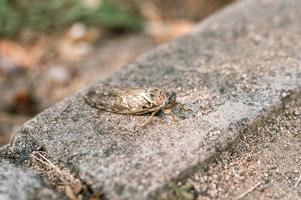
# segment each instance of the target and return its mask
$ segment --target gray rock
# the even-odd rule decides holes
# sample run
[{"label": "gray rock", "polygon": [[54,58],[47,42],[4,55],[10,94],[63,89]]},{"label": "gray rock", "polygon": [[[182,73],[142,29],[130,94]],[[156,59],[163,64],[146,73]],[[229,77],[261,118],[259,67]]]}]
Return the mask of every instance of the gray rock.
[{"label": "gray rock", "polygon": [[8,162],[9,161],[2,160],[0,163],[0,200],[18,200],[41,199],[57,199],[60,197],[54,191],[44,186],[38,176],[34,173],[32,171],[26,170],[25,171]]},{"label": "gray rock", "polygon": [[[18,134],[13,145],[6,150],[5,156],[13,159],[17,152],[30,153],[37,144],[41,146],[55,159],[60,160],[69,167],[76,170],[79,176],[96,191],[103,191],[109,199],[145,199],[174,179],[183,177],[197,167],[201,166],[232,142],[246,130],[255,126],[274,112],[277,112],[290,96],[295,97],[300,94],[301,78],[300,53],[301,49],[301,14],[300,10],[301,0],[244,0],[232,5],[201,23],[189,34],[172,42],[155,49],[126,67],[104,82],[134,87],[144,87],[155,86],[174,91],[178,94],[178,102],[187,109],[182,110],[180,105],[173,110],[178,120],[174,123],[170,116],[161,114],[153,119],[151,124],[145,127],[140,126],[149,116],[126,116],[99,111],[87,105],[83,100],[84,90],[52,107],[25,124]],[[21,162],[23,156],[15,158]],[[95,86],[103,84],[99,82]]]}]

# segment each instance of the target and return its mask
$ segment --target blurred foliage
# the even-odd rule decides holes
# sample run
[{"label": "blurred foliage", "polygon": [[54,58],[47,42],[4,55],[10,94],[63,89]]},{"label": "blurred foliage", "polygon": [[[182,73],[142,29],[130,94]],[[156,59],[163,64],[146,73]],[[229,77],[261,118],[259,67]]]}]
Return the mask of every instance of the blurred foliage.
[{"label": "blurred foliage", "polygon": [[143,20],[134,7],[126,10],[109,0],[103,0],[99,5],[92,8],[88,8],[83,5],[83,0],[52,0],[48,1],[44,0],[0,0],[0,36],[9,37],[15,36],[22,29],[27,28],[45,32],[55,30],[61,29],[75,22],[82,22],[88,25],[102,26],[108,28],[113,28],[129,30],[136,30],[141,28],[143,24]]}]

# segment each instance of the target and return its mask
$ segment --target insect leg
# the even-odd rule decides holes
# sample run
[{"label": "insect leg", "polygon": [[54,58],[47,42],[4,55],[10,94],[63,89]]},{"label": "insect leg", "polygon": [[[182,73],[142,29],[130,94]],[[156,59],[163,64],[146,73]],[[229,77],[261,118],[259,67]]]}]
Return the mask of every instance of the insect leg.
[{"label": "insect leg", "polygon": [[174,122],[177,122],[177,120],[175,116],[170,109],[165,109],[162,111],[166,114],[170,114],[171,115]]},{"label": "insect leg", "polygon": [[143,123],[142,126],[143,127],[147,125],[153,117],[160,109],[159,109],[155,111],[151,114],[151,116],[146,120],[147,121]]}]

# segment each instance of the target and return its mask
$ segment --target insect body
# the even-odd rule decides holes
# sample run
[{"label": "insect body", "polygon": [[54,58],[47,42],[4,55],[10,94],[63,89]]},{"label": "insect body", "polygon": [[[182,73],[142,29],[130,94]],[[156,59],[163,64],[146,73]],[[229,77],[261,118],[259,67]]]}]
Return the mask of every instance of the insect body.
[{"label": "insect body", "polygon": [[104,86],[102,87],[94,87],[88,91],[84,98],[87,104],[95,108],[106,111],[115,113],[124,114],[131,114],[138,115],[148,113],[152,113],[151,117],[160,110],[164,110],[170,108],[176,104],[176,94],[173,92],[169,92],[158,88],[152,87],[147,89],[131,88],[125,88],[113,86]]}]

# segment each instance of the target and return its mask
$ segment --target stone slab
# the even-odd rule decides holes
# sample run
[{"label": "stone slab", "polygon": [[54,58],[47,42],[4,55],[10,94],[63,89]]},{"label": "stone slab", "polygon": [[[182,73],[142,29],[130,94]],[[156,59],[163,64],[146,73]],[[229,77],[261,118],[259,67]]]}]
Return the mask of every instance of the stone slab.
[{"label": "stone slab", "polygon": [[157,48],[128,65],[108,79],[94,84],[93,87],[106,83],[135,87],[144,87],[157,86],[177,93],[179,103],[185,107],[186,111],[176,108],[174,112],[178,119],[175,123],[170,116],[161,114],[153,119],[151,124],[145,127],[140,126],[149,116],[125,116],[99,111],[87,105],[82,98],[86,89],[52,107],[25,124],[19,132],[13,144],[6,149],[5,156],[21,162],[25,153],[31,152],[36,145],[41,146],[55,159],[60,160],[78,173],[79,177],[92,187],[96,191],[103,191],[109,199],[145,199],[174,179],[187,175],[192,169],[203,164],[246,130],[258,124],[271,113],[280,109],[287,96],[299,94],[301,83],[301,28],[301,0],[244,0],[232,5],[214,15],[198,25],[190,34]]},{"label": "stone slab", "polygon": [[31,171],[22,169],[15,166],[15,165],[4,160],[0,160],[0,200],[19,200],[42,199],[59,199],[59,195],[55,192],[42,184],[42,180],[36,174]]}]

